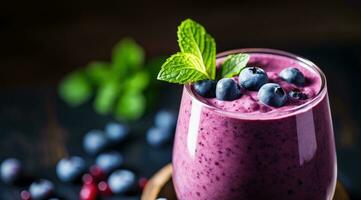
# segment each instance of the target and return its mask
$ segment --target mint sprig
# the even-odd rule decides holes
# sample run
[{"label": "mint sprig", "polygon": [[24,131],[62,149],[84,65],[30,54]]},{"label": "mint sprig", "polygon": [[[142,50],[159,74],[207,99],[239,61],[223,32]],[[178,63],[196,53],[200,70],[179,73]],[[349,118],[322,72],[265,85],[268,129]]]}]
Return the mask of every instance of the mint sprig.
[{"label": "mint sprig", "polygon": [[157,78],[164,81],[175,83],[184,84],[207,79],[214,80],[216,73],[216,45],[212,36],[207,33],[204,27],[191,19],[184,20],[178,28],[177,37],[178,35],[178,42],[181,52],[176,53],[166,60],[166,61],[162,66]]},{"label": "mint sprig", "polygon": [[243,68],[245,68],[249,60],[250,56],[247,54],[239,53],[241,54],[234,54],[227,56],[227,57],[223,63],[221,73],[222,77],[229,78],[239,74]]}]

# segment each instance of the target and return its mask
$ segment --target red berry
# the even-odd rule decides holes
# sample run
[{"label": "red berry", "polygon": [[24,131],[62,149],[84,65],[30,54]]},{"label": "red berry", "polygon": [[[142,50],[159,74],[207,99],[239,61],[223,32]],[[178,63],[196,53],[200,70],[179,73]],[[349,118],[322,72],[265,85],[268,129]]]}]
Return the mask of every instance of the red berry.
[{"label": "red berry", "polygon": [[31,200],[31,195],[29,191],[25,190],[23,190],[20,194],[22,200]]},{"label": "red berry", "polygon": [[80,191],[80,200],[96,200],[98,195],[98,191],[96,186],[93,184],[85,184],[87,185],[83,185]]},{"label": "red berry", "polygon": [[138,181],[138,185],[141,190],[143,190],[145,187],[148,181],[148,179],[144,177],[141,177]]},{"label": "red berry", "polygon": [[96,181],[94,182],[99,182],[104,180],[106,179],[106,175],[101,168],[95,165],[94,165],[90,167],[90,173],[94,179]]},{"label": "red berry", "polygon": [[82,177],[82,182],[85,184],[94,184],[94,179],[92,175],[87,173],[88,174],[84,174]]},{"label": "red berry", "polygon": [[98,183],[98,189],[101,195],[104,196],[111,196],[112,194],[112,192],[109,186],[105,181],[102,181]]}]

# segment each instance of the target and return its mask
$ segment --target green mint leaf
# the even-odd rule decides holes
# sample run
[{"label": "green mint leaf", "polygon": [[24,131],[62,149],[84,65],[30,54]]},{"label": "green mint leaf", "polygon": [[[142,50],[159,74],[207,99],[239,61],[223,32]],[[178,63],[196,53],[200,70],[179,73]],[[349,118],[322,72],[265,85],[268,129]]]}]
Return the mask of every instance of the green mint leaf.
[{"label": "green mint leaf", "polygon": [[178,41],[181,52],[190,53],[194,55],[199,58],[202,64],[206,67],[207,77],[212,80],[215,79],[216,69],[216,45],[215,41],[212,36],[207,33],[204,27],[191,19],[184,20],[179,27],[177,33],[178,37]]},{"label": "green mint leaf", "polygon": [[205,67],[198,57],[194,56],[193,54],[187,53],[178,53],[169,57],[166,61],[162,66],[157,78],[157,79],[173,83],[177,83],[181,84],[193,82],[210,78],[207,73]]},{"label": "green mint leaf", "polygon": [[134,40],[129,38],[126,38],[121,40],[118,44],[116,44],[113,50],[112,57],[112,62],[113,68],[117,74],[121,74],[125,75],[126,74],[130,71],[134,71],[138,69],[143,65],[144,59],[144,51],[141,46],[138,45]]},{"label": "green mint leaf", "polygon": [[237,54],[229,55],[223,63],[222,65],[222,69],[221,73],[223,78],[230,78],[234,76],[239,74],[241,71],[246,65],[250,57],[248,54],[244,54],[240,53],[241,54]]},{"label": "green mint leaf", "polygon": [[111,112],[114,107],[115,102],[117,97],[118,97],[120,91],[120,87],[118,82],[117,79],[110,79],[107,81],[102,83],[99,87],[96,94],[93,106],[96,111],[100,114],[107,114]]},{"label": "green mint leaf", "polygon": [[96,85],[100,84],[106,80],[108,79],[111,74],[110,65],[111,67],[110,63],[104,62],[93,62],[89,63],[85,70],[86,75],[91,82]]},{"label": "green mint leaf", "polygon": [[146,106],[146,101],[144,96],[140,93],[135,93],[129,90],[122,95],[120,97],[117,103],[115,110],[115,115],[118,119],[133,120],[139,119],[144,113]]},{"label": "green mint leaf", "polygon": [[71,106],[78,106],[86,102],[91,96],[92,92],[92,88],[90,84],[87,80],[85,75],[81,72],[77,71],[70,74],[62,80],[62,81],[59,86],[58,91],[61,98],[67,103]]}]

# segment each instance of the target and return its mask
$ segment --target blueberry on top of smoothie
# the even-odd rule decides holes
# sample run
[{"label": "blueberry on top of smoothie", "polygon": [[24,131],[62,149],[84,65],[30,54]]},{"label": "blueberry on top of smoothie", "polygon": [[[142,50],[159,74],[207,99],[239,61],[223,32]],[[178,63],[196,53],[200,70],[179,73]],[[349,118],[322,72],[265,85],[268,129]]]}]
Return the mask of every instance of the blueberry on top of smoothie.
[{"label": "blueberry on top of smoothie", "polygon": [[282,70],[279,75],[282,79],[288,82],[298,86],[303,86],[305,82],[305,78],[301,71],[300,70],[296,68],[292,67],[289,67]]},{"label": "blueberry on top of smoothie", "polygon": [[258,93],[258,97],[261,103],[274,107],[279,107],[283,106],[286,102],[287,101],[287,97],[286,93],[280,85],[275,83],[267,83],[261,87]]},{"label": "blueberry on top of smoothie", "polygon": [[216,86],[216,97],[218,100],[231,101],[235,100],[241,97],[242,94],[240,88],[236,82],[231,78],[224,78],[220,80],[219,80]]},{"label": "blueberry on top of smoothie", "polygon": [[212,98],[216,97],[215,91],[217,82],[213,80],[205,80],[201,81],[195,82],[193,86],[195,91],[201,96],[207,98]]},{"label": "blueberry on top of smoothie", "polygon": [[262,69],[258,67],[247,67],[240,72],[239,77],[239,84],[244,88],[248,90],[257,91],[263,85],[268,82],[268,77],[265,71]]},{"label": "blueberry on top of smoothie", "polygon": [[288,94],[291,99],[298,100],[303,100],[307,99],[307,94],[304,93],[299,90],[300,89],[294,88],[296,89],[291,90]]}]

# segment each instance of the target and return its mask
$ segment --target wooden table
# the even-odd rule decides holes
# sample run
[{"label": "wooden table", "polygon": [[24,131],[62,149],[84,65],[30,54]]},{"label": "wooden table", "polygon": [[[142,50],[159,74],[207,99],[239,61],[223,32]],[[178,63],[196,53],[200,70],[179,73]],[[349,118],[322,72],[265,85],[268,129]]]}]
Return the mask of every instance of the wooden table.
[{"label": "wooden table", "polygon": [[[168,164],[161,169],[150,179],[145,188],[142,194],[141,199],[142,200],[154,200],[158,197],[164,197],[168,199],[169,200],[176,200],[176,197],[171,177],[172,173],[172,164]],[[349,200],[348,194],[347,193],[343,186],[340,182],[337,182],[337,184],[335,194],[333,200]]]}]

